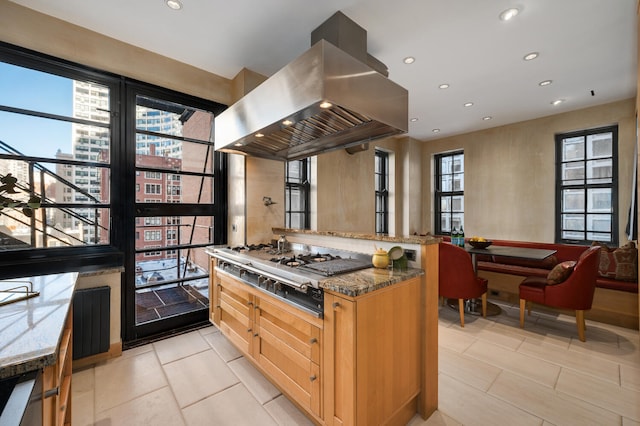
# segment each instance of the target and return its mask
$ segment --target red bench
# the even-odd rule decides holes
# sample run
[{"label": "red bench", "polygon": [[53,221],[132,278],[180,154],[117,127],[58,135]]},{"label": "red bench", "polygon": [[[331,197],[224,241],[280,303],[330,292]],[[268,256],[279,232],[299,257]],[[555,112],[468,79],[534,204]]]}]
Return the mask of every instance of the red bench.
[{"label": "red bench", "polygon": [[[545,249],[556,250],[556,254],[542,261],[504,257],[505,256],[498,256],[480,255],[478,258],[478,270],[502,273],[523,276],[547,276],[550,270],[558,263],[571,260],[575,261],[589,246],[547,243],[528,242],[504,240],[493,240],[493,245]],[[621,280],[609,277],[598,276],[596,283],[596,287],[633,293],[638,293],[638,280],[632,281]]]}]

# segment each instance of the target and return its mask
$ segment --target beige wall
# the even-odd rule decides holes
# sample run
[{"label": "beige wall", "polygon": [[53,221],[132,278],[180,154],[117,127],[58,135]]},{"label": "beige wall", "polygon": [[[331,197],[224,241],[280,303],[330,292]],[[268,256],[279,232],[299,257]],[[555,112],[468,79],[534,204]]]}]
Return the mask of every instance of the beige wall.
[{"label": "beige wall", "polygon": [[375,233],[375,208],[374,165],[375,147],[390,152],[390,177],[392,193],[390,199],[391,210],[390,219],[390,234],[398,236],[410,235],[420,230],[421,216],[421,206],[420,202],[422,183],[421,176],[423,167],[420,162],[420,142],[407,137],[376,140],[369,143],[369,150],[350,155],[344,150],[339,150],[317,156],[317,230],[326,231],[341,231],[371,233]]},{"label": "beige wall", "polygon": [[619,153],[618,172],[619,181],[618,190],[619,236],[621,244],[627,241],[623,231],[626,225],[632,182],[634,148],[636,143],[635,124],[635,99],[627,100],[481,131],[423,143],[422,151],[422,163],[427,173],[423,173],[423,232],[433,230],[432,161],[434,154],[463,149],[465,156],[465,234],[486,236],[490,238],[550,242],[554,242],[555,212],[555,134],[615,124],[619,125],[618,146]]},{"label": "beige wall", "polygon": [[0,40],[6,42],[102,70],[111,72],[228,105],[231,101],[231,84],[230,80],[157,54],[130,45],[23,7],[6,0],[0,0]]}]

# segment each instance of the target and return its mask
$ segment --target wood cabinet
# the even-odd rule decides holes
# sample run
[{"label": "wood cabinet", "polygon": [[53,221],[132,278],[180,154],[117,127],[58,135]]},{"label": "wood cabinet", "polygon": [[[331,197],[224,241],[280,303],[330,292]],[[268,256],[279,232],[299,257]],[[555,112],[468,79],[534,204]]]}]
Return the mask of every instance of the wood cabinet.
[{"label": "wood cabinet", "polygon": [[321,325],[314,317],[267,296],[256,298],[254,326],[253,358],[284,392],[294,399],[298,404],[315,416],[321,416],[321,385],[322,381],[320,368],[321,360]]},{"label": "wood cabinet", "polygon": [[417,277],[355,298],[325,291],[324,330],[324,424],[329,425],[369,425],[376,424],[405,425],[417,411],[421,382],[421,279]]},{"label": "wood cabinet", "polygon": [[[423,352],[429,350],[437,352],[437,339],[425,339],[425,299],[423,277],[419,275],[356,297],[324,290],[324,319],[317,318],[290,305],[261,290],[239,281],[235,276],[214,269],[214,262],[210,282],[211,306],[211,320],[252,363],[317,424],[350,426],[382,424],[389,425],[405,425],[418,411],[426,418],[437,406],[437,386],[425,383],[437,380],[437,376],[425,376],[437,370],[437,362],[430,362]],[[437,304],[437,290],[433,300]]]},{"label": "wood cabinet", "polygon": [[321,374],[322,344],[322,320],[298,309],[260,290],[245,284],[227,273],[218,271],[212,268],[210,287],[211,300],[210,319],[231,342],[264,374],[284,393],[311,417],[319,420],[322,413],[322,378]]},{"label": "wood cabinet", "polygon": [[72,307],[70,307],[62,334],[57,354],[57,359],[55,364],[45,367],[42,374],[43,398],[43,402],[42,406],[43,412],[43,425],[48,426],[54,426],[71,425],[72,400],[71,395],[72,365],[72,324],[73,320]]}]

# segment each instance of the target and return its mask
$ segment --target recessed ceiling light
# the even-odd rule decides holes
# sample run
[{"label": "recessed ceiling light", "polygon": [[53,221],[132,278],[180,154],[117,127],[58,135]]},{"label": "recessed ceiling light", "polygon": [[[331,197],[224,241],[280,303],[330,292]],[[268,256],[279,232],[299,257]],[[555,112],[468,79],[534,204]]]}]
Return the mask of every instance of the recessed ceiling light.
[{"label": "recessed ceiling light", "polygon": [[539,53],[537,52],[532,52],[527,54],[522,58],[526,61],[529,61],[535,59],[539,56]]},{"label": "recessed ceiling light", "polygon": [[486,116],[482,118],[484,121],[487,121],[492,119],[492,117],[490,116]]},{"label": "recessed ceiling light", "polygon": [[319,106],[324,109],[331,108],[333,106],[330,102],[326,101],[325,101],[321,103],[320,104]]},{"label": "recessed ceiling light", "polygon": [[243,146],[244,145],[240,142],[237,142],[233,145],[237,147]]},{"label": "recessed ceiling light", "polygon": [[416,122],[420,119],[413,117],[415,118],[411,118],[410,121],[412,122]]},{"label": "recessed ceiling light", "polygon": [[515,8],[509,8],[500,13],[499,18],[503,21],[508,21],[513,18],[519,14],[519,9]]},{"label": "recessed ceiling light", "polygon": [[438,85],[439,89],[446,89],[450,87],[450,85],[446,83],[445,83]]},{"label": "recessed ceiling light", "polygon": [[260,138],[264,137],[264,134],[260,133],[256,133],[255,136],[255,137]]},{"label": "recessed ceiling light", "polygon": [[182,4],[179,0],[166,0],[166,3],[168,7],[174,10],[178,10],[182,9],[183,5]]},{"label": "recessed ceiling light", "polygon": [[415,62],[415,58],[411,56],[410,56],[403,58],[403,62],[406,64],[411,64]]},{"label": "recessed ceiling light", "polygon": [[558,105],[564,102],[566,100],[562,99],[558,99],[551,102],[551,104],[555,106],[556,105]]},{"label": "recessed ceiling light", "polygon": [[435,133],[439,133],[440,131],[440,129],[436,128],[432,129],[432,132]]},{"label": "recessed ceiling light", "polygon": [[546,86],[552,84],[552,80],[544,80],[539,83],[539,86]]},{"label": "recessed ceiling light", "polygon": [[469,107],[474,105],[473,102],[466,102],[464,105],[464,107]]},{"label": "recessed ceiling light", "polygon": [[281,123],[285,126],[289,126],[293,124],[293,121],[286,119],[288,120],[285,120]]}]

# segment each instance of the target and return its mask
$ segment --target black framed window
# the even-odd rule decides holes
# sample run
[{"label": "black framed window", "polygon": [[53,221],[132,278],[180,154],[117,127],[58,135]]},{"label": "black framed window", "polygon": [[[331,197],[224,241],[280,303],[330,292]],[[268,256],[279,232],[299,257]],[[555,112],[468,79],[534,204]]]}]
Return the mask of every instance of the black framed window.
[{"label": "black framed window", "polygon": [[435,210],[434,230],[437,235],[451,235],[452,229],[460,230],[464,225],[464,155],[463,150],[449,153],[439,154],[435,156],[435,198],[434,202]]},{"label": "black framed window", "polygon": [[304,159],[287,162],[285,168],[285,225],[287,228],[300,229],[310,229],[310,194],[311,162],[309,157]]},{"label": "black framed window", "polygon": [[618,126],[610,126],[599,128],[556,135],[556,243],[589,244],[594,241],[605,242],[617,246],[618,242],[617,185],[617,158]]},{"label": "black framed window", "polygon": [[[207,289],[209,258],[204,252],[204,246],[226,243],[226,155],[215,151],[212,137],[213,117],[224,109],[224,105],[99,71],[0,42],[0,149],[0,178],[10,186],[1,186],[8,207],[0,210],[0,242],[4,251],[0,264],[0,278],[71,271],[88,271],[108,267],[124,267],[122,307],[124,342],[207,320]],[[136,310],[150,300],[167,300],[158,297],[142,300],[138,295],[175,287],[175,300],[200,303],[196,309],[176,305],[155,319]],[[148,272],[148,264],[161,265]],[[201,287],[185,292],[186,287]]]},{"label": "black framed window", "polygon": [[389,155],[387,152],[380,150],[375,150],[375,167],[374,171],[375,177],[375,224],[376,234],[388,234],[389,230]]}]

